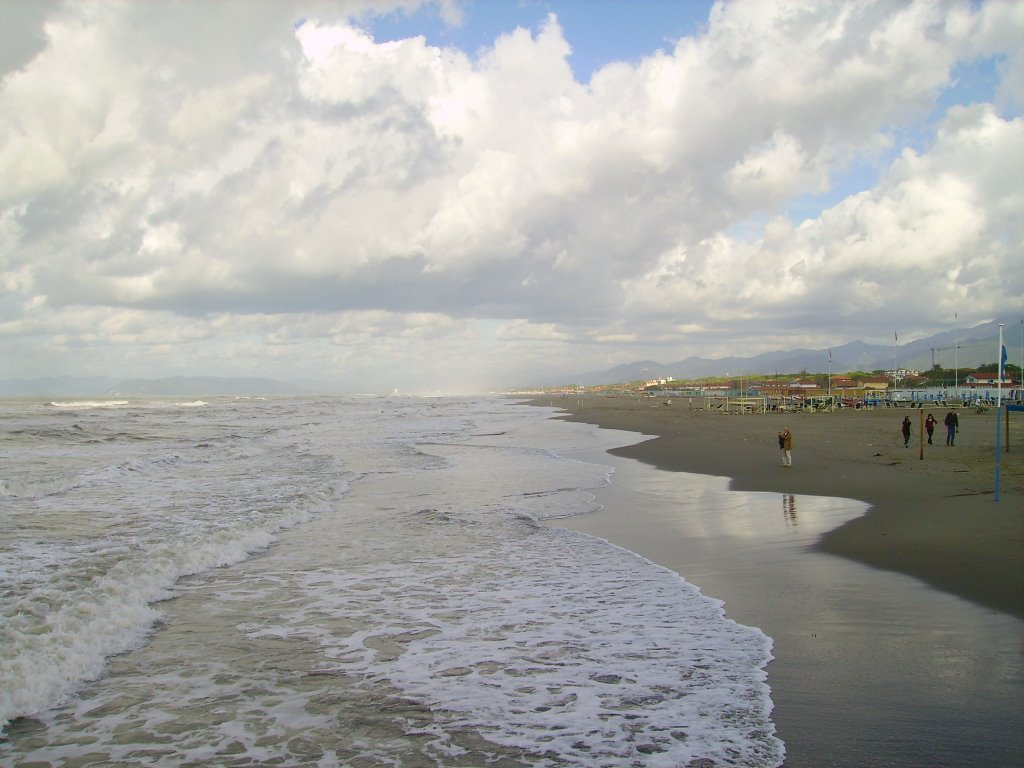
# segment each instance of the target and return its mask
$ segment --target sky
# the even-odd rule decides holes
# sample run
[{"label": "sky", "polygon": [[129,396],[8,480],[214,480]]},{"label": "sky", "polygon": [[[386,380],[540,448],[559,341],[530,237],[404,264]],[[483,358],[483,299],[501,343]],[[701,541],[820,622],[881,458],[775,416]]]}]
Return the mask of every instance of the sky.
[{"label": "sky", "polygon": [[856,340],[886,344],[1024,314],[1024,2],[749,0],[730,2],[539,0],[204,0],[0,0],[0,377],[213,375],[321,380],[351,391],[472,393],[535,383],[564,384],[579,374],[644,359],[668,363],[694,355],[713,358],[795,348],[823,349]]}]

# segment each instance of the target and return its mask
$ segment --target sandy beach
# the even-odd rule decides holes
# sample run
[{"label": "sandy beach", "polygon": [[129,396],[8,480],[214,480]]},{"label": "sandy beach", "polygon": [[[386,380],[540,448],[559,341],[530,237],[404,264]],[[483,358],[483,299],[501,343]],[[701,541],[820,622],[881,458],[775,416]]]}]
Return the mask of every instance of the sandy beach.
[{"label": "sandy beach", "polygon": [[[958,409],[959,431],[953,448],[946,447],[943,419],[948,409],[929,410],[940,422],[921,459],[917,409],[842,410],[832,413],[807,413],[731,415],[700,410],[699,401],[673,400],[589,397],[581,400],[536,399],[536,403],[566,409],[564,418],[657,437],[613,452],[663,469],[729,477],[733,489],[849,498],[868,502],[871,510],[864,516],[824,536],[818,546],[824,551],[916,577],[931,585],[977,603],[1024,618],[1024,413],[1011,414],[1008,452],[1004,430],[1001,439],[1000,500],[995,502],[995,410],[979,415],[972,409]],[[794,434],[793,467],[782,468],[776,434],[787,426]],[[910,447],[904,447],[899,424],[910,413],[914,426]]]},{"label": "sandy beach", "polygon": [[[939,422],[931,444],[920,446],[918,409],[843,410],[834,413],[728,414],[700,409],[703,401],[591,396],[583,398],[540,397],[531,402],[565,410],[558,418],[652,436],[604,455],[617,467],[601,513],[565,522],[568,526],[609,540],[680,573],[723,602],[731,618],[762,627],[775,641],[775,660],[769,666],[777,727],[787,746],[787,768],[829,766],[1024,765],[1024,667],[1020,654],[1024,626],[1024,414],[1011,414],[1008,451],[1002,432],[998,501],[995,494],[995,414],[958,408],[960,427],[954,447],[945,446],[944,408],[931,411]],[[723,517],[752,531],[762,524],[758,503],[792,520],[792,531],[735,537],[715,518],[695,520],[693,511],[676,511],[670,472],[716,477],[724,490],[758,492]],[[783,467],[776,435],[786,426],[793,432],[793,467]],[[827,497],[840,507],[814,523],[818,498]],[[899,424],[908,413],[914,425],[910,447],[905,447]],[[692,477],[693,494],[714,493]],[[800,536],[793,536],[799,511]]]}]

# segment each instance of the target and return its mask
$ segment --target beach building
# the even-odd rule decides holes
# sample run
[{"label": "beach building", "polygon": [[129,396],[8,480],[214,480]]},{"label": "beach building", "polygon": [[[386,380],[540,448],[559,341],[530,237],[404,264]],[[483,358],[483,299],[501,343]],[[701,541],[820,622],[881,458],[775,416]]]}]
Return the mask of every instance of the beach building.
[{"label": "beach building", "polygon": [[902,382],[908,378],[919,375],[919,371],[915,371],[903,368],[898,369],[892,369],[885,371],[885,375],[890,379],[894,379],[898,382]]},{"label": "beach building", "polygon": [[831,390],[859,390],[861,387],[859,383],[853,379],[843,376],[832,376],[830,382]]},{"label": "beach building", "polygon": [[1004,387],[1011,386],[1015,383],[1012,378],[1004,374],[1001,382],[999,376],[995,373],[986,373],[976,372],[966,375],[964,382],[965,386],[973,389],[981,387],[988,388],[995,388],[1001,383]]},{"label": "beach building", "polygon": [[866,391],[879,391],[889,389],[892,381],[891,377],[879,376],[872,376],[861,379],[860,388]]}]

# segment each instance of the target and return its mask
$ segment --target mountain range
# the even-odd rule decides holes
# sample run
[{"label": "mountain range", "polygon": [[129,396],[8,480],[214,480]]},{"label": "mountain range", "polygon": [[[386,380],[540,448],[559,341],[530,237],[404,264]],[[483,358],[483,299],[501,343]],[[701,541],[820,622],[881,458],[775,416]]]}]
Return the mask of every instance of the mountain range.
[{"label": "mountain range", "polygon": [[[980,365],[995,362],[999,322],[1009,330],[1021,325],[1019,319],[1001,319],[966,329],[951,330],[896,346],[875,345],[857,341],[831,348],[782,350],[745,357],[734,356],[714,359],[690,357],[670,363],[642,360],[599,371],[586,372],[562,381],[535,381],[526,386],[555,386],[572,383],[588,386],[658,378],[696,379],[705,377],[763,375],[807,372],[812,373],[889,370],[894,367],[911,370],[929,370],[935,363],[947,368],[973,369]],[[184,397],[247,395],[265,396],[276,395],[319,394],[337,391],[336,385],[306,381],[290,382],[267,378],[213,377],[118,378],[65,376],[44,378],[0,380],[0,396],[161,396]],[[1018,364],[1020,344],[1003,337],[1011,363]]]},{"label": "mountain range", "polygon": [[[1009,351],[1015,346],[1007,343],[1006,330],[1019,325],[1020,320],[999,319],[968,329],[951,330],[900,345],[886,346],[856,341],[831,348],[780,350],[747,357],[734,356],[721,358],[690,357],[670,363],[643,360],[617,366],[606,370],[582,373],[574,383],[593,385],[662,378],[697,379],[704,377],[762,375],[808,372],[813,373],[889,370],[895,368],[922,371],[930,369],[936,364],[948,369],[971,369],[984,364],[996,362],[999,323],[1004,323],[1004,344]],[[1009,363],[1020,364],[1015,350],[1009,353]]]}]

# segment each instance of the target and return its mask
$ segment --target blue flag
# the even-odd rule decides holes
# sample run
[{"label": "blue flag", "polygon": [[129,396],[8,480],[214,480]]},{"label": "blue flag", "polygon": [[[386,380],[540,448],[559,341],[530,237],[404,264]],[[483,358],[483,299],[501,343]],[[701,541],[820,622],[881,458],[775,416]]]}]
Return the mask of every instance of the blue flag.
[{"label": "blue flag", "polygon": [[1001,351],[1001,358],[999,368],[999,377],[1001,381],[1004,378],[1005,374],[1007,359],[1008,359],[1007,350],[1005,345],[1003,345]]}]

